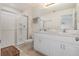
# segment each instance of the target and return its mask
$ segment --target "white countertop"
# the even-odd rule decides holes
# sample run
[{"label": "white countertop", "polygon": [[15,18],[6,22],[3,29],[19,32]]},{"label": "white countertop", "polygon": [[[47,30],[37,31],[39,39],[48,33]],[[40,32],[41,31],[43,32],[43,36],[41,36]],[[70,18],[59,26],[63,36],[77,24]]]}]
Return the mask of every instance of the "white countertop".
[{"label": "white countertop", "polygon": [[70,37],[79,37],[79,34],[75,33],[72,34],[72,33],[60,32],[34,32],[37,33],[42,34],[53,35],[58,35]]}]

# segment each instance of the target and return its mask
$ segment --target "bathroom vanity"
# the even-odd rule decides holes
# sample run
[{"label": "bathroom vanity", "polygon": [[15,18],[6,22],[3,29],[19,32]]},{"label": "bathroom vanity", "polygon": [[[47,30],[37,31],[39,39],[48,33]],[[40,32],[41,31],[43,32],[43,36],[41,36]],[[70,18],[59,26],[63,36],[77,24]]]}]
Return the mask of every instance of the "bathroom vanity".
[{"label": "bathroom vanity", "polygon": [[35,32],[33,36],[34,42],[34,49],[37,51],[42,53],[43,54],[50,56],[79,56],[79,35],[77,34],[63,33],[58,33],[52,32],[54,33],[42,32],[36,32],[36,34]]}]

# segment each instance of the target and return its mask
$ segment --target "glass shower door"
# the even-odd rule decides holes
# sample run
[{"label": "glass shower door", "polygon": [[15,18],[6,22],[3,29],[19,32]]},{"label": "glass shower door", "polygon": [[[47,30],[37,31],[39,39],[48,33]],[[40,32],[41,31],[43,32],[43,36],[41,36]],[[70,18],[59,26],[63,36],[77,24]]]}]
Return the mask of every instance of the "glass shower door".
[{"label": "glass shower door", "polygon": [[18,19],[17,28],[17,45],[24,43],[27,39],[27,17],[25,16],[21,16],[19,20]]}]

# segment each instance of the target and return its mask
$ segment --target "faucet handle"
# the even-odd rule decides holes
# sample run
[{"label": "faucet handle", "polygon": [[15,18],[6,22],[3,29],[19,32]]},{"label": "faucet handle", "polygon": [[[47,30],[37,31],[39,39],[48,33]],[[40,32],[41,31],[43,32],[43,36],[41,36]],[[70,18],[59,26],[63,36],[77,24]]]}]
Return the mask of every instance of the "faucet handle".
[{"label": "faucet handle", "polygon": [[63,29],[63,32],[66,32],[66,29]]}]

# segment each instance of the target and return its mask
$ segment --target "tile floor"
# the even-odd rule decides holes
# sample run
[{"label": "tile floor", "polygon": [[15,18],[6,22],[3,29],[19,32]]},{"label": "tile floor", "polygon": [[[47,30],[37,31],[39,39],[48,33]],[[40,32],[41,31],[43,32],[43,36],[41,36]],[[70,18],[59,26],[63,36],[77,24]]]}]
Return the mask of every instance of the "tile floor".
[{"label": "tile floor", "polygon": [[20,50],[20,55],[23,56],[41,56],[43,55],[37,52],[32,48],[33,46],[32,47],[32,42],[27,42],[25,43],[24,43],[18,46],[18,47]]}]

